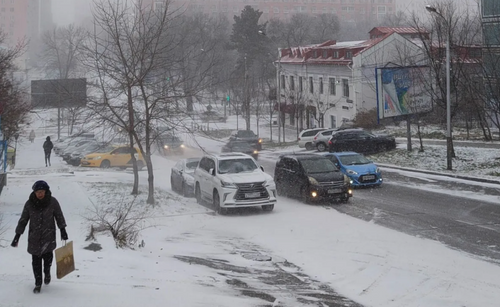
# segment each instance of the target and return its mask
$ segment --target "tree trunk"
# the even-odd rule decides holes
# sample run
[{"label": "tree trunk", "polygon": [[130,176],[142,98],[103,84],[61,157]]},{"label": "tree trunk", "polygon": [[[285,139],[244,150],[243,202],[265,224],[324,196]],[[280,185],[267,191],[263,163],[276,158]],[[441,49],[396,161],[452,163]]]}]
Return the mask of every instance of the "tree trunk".
[{"label": "tree trunk", "polygon": [[[133,126],[134,128],[134,113],[132,95],[132,89],[129,85],[127,88],[127,100],[129,120],[128,132],[131,149],[135,148],[134,147]],[[133,151],[131,151],[131,158],[133,163],[133,167],[134,181],[132,190],[131,195],[138,195],[138,190],[139,178],[138,173],[137,162]]]}]

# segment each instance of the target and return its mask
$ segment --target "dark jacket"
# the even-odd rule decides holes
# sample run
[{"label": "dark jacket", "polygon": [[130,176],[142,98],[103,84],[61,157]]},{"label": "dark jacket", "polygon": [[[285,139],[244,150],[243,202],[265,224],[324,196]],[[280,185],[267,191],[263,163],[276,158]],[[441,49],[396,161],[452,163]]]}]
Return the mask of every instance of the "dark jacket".
[{"label": "dark jacket", "polygon": [[47,191],[44,198],[40,200],[37,198],[34,192],[31,193],[28,200],[25,204],[24,208],[16,228],[16,234],[23,234],[29,221],[28,246],[28,253],[35,255],[41,255],[48,252],[52,252],[56,247],[56,223],[59,228],[66,228],[66,223],[62,211],[58,202],[55,198],[51,196],[51,192]]},{"label": "dark jacket", "polygon": [[43,147],[45,153],[50,153],[53,148],[53,144],[50,139],[50,137],[47,137],[46,141],[44,142]]}]

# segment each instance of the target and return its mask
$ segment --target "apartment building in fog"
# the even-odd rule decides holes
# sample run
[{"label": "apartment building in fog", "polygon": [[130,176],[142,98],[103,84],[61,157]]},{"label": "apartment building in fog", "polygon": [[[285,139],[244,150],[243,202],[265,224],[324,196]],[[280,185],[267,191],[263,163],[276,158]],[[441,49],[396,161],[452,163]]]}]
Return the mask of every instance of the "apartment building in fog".
[{"label": "apartment building in fog", "polygon": [[[243,0],[172,0],[170,4],[171,9],[183,11],[187,13],[202,13],[209,14],[226,15],[229,20],[233,20],[233,15],[239,15],[245,6],[249,5],[263,13],[261,19],[263,22],[272,18],[277,18],[283,20],[290,18],[293,14],[302,13],[313,15],[322,14],[337,14],[342,22],[352,22],[358,20],[383,20],[387,15],[394,14],[396,9],[396,0],[284,0]],[[144,5],[154,9],[163,7],[165,0],[144,0]]]}]

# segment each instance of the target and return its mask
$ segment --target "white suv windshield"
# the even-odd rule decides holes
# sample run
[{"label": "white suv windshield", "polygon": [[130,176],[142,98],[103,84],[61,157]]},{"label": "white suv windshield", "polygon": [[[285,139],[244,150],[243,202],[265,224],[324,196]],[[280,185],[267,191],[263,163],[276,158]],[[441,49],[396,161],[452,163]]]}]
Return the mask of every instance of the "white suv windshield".
[{"label": "white suv windshield", "polygon": [[246,158],[242,159],[233,159],[223,160],[219,161],[218,169],[218,173],[223,174],[230,173],[251,172],[258,168],[254,161],[251,159]]}]

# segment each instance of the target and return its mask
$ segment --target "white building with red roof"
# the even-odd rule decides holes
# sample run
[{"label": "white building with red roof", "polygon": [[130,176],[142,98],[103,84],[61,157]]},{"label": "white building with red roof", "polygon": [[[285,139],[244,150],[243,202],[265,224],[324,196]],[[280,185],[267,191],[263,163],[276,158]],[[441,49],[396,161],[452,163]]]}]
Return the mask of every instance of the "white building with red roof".
[{"label": "white building with red roof", "polygon": [[359,110],[368,110],[376,108],[375,68],[390,65],[410,66],[423,63],[424,55],[418,43],[419,37],[428,38],[428,33],[412,28],[396,28],[378,27],[370,30],[370,39],[363,41],[356,41],[338,42],[330,40],[321,44],[295,47],[282,49],[280,58],[277,62],[280,77],[278,82],[279,92],[279,105],[276,109],[284,113],[286,124],[305,129],[317,126],[330,127],[340,127],[344,122],[353,120]]}]

